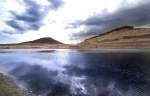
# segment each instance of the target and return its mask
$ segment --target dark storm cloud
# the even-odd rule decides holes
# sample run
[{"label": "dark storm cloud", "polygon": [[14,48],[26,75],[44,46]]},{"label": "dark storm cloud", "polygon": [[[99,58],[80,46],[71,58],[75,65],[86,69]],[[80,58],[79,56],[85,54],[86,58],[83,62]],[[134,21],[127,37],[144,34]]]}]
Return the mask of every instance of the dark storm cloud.
[{"label": "dark storm cloud", "polygon": [[56,9],[58,9],[63,3],[63,1],[61,0],[49,0],[49,1],[52,5],[51,4],[51,8]]},{"label": "dark storm cloud", "polygon": [[10,20],[12,21],[6,21],[6,24],[18,30],[23,31],[26,29],[22,26],[21,27],[21,23],[20,25],[17,21],[13,20]]},{"label": "dark storm cloud", "polygon": [[[13,18],[10,20],[5,22],[7,25],[19,31],[20,32],[24,32],[30,30],[37,30],[41,27],[42,23],[43,20],[49,10],[53,10],[58,8],[62,5],[62,1],[60,0],[50,0],[48,1],[52,4],[48,6],[44,6],[44,8],[42,5],[38,4],[34,1],[28,0],[24,0],[24,1],[26,8],[25,12],[21,13],[23,14],[14,13],[16,12],[11,12],[11,13],[14,18]],[[24,23],[19,23],[22,22]]]},{"label": "dark storm cloud", "polygon": [[[42,21],[41,23],[43,17],[45,13],[45,9],[44,11],[39,10],[41,9],[40,5],[37,4],[37,3],[30,0],[24,0],[25,5],[26,7],[27,5],[26,10],[24,13],[20,14],[14,13],[16,12],[11,12],[11,14],[12,14],[14,18],[11,20],[6,22],[6,24],[17,30],[22,31],[31,30],[35,30],[39,29],[39,28],[42,23]],[[20,23],[20,21],[24,23],[24,25]]]},{"label": "dark storm cloud", "polygon": [[101,33],[112,30],[113,29],[119,27],[128,25],[129,26],[142,26],[150,23],[150,12],[149,14],[150,6],[149,7],[150,3],[150,2],[149,2],[146,4],[137,6],[137,7],[126,9],[121,9],[118,11],[114,13],[108,14],[103,16],[95,15],[97,16],[90,17],[86,20],[80,23],[80,25],[83,25],[87,26],[87,30],[86,32],[82,32],[77,35],[77,36],[82,37],[90,36],[93,35]]},{"label": "dark storm cloud", "polygon": [[36,22],[40,20],[41,16],[41,14],[39,13],[41,13],[40,9],[40,5],[39,5],[34,2],[29,0],[26,0],[24,1],[27,7],[27,9],[25,13],[21,15],[17,15],[17,13],[15,16],[17,20],[23,20],[27,22]]}]

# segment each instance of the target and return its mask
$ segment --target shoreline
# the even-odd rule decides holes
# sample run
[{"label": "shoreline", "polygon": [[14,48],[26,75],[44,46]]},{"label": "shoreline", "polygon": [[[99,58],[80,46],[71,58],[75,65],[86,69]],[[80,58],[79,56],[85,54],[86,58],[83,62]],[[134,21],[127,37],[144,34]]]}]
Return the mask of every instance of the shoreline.
[{"label": "shoreline", "polygon": [[14,84],[16,83],[12,80],[12,78],[2,73],[0,73],[0,96],[26,96],[22,93],[24,92],[16,85],[18,84]]},{"label": "shoreline", "polygon": [[36,49],[38,48],[34,49],[30,48],[32,49],[0,49],[0,53],[13,53],[13,52],[17,53],[21,52],[19,53],[25,53],[23,52],[28,53],[32,53],[30,52],[35,53],[45,53],[50,52],[48,53],[57,52],[75,52],[90,53],[150,53],[150,49],[110,49],[112,48],[108,49],[93,48],[83,49],[74,49],[76,48],[72,49]]},{"label": "shoreline", "polygon": [[57,45],[53,44],[32,44],[34,45],[30,44],[22,45],[23,44],[17,45],[19,44],[11,45],[0,45],[0,49],[150,49],[150,42],[148,42],[147,45],[141,45],[141,46],[133,44],[135,45],[132,45],[128,46],[118,45],[114,44],[113,46],[113,44],[97,46],[95,45],[90,45],[88,46],[87,44],[83,45],[83,44],[76,45],[72,45],[60,44],[61,45],[55,44]]},{"label": "shoreline", "polygon": [[26,91],[28,90],[21,89],[10,76],[6,75],[2,73],[0,73],[0,96],[35,96],[30,93]]}]

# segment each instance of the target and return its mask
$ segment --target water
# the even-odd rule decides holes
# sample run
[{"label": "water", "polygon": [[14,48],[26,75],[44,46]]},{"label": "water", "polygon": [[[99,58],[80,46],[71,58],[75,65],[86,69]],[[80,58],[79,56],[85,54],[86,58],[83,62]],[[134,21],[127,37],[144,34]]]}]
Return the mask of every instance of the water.
[{"label": "water", "polygon": [[8,75],[12,77],[21,88],[26,88],[30,91],[37,96],[150,96],[150,52],[138,51],[117,51],[87,50],[63,50],[55,51],[57,50],[24,51],[6,51],[2,50],[0,54],[0,72]]}]

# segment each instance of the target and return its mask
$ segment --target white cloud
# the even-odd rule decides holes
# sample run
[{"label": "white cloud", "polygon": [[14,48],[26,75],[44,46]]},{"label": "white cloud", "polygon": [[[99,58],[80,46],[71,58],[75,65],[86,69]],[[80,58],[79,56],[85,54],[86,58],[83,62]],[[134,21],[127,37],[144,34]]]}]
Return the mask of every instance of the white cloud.
[{"label": "white cloud", "polygon": [[[134,8],[140,5],[145,4],[150,1],[148,0],[62,0],[63,4],[60,8],[56,9],[51,9],[51,7],[47,7],[57,2],[51,2],[51,0],[27,0],[30,1],[35,2],[39,8],[40,12],[44,12],[44,10],[49,10],[44,13],[45,14],[41,13],[40,15],[44,15],[44,19],[43,17],[40,22],[41,22],[40,28],[39,28],[35,30],[28,29],[23,32],[23,33],[19,31],[11,26],[4,24],[7,23],[5,22],[10,20],[15,19],[11,12],[10,11],[14,12],[16,14],[21,15],[25,13],[29,8],[28,8],[27,4],[25,4],[24,0],[0,0],[0,12],[1,10],[0,17],[0,27],[1,25],[0,31],[3,32],[7,31],[9,33],[15,33],[10,35],[12,37],[17,39],[14,41],[10,40],[10,42],[19,42],[32,40],[44,37],[51,37],[62,42],[67,43],[75,43],[81,40],[74,40],[73,34],[84,33],[86,34],[87,30],[89,26],[82,25],[78,25],[78,23],[79,23],[86,20],[91,17],[95,16],[99,16],[99,18],[103,17],[110,14],[110,15],[113,14],[119,10],[122,10]],[[15,21],[21,25],[26,26],[25,28],[28,28],[29,24],[18,20],[19,21]],[[32,12],[37,9],[32,10],[31,8],[30,12],[32,15],[36,15],[37,13]],[[72,24],[77,23],[76,27]],[[35,22],[34,25],[35,23],[37,24],[39,22]],[[27,15],[29,19],[29,14]],[[0,40],[1,43],[3,41],[1,40]],[[59,2],[58,0],[57,3]]]}]

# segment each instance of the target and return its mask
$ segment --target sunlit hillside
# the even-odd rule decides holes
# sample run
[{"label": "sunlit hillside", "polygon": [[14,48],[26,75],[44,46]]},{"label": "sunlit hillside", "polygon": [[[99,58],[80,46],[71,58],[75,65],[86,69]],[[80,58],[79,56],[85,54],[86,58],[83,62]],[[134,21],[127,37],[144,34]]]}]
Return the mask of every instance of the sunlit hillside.
[{"label": "sunlit hillside", "polygon": [[89,47],[87,48],[150,48],[150,28],[137,28],[127,27],[128,26],[119,28],[116,29],[111,31],[91,38],[86,40],[80,44],[78,45],[83,48]]}]

